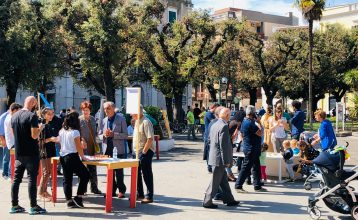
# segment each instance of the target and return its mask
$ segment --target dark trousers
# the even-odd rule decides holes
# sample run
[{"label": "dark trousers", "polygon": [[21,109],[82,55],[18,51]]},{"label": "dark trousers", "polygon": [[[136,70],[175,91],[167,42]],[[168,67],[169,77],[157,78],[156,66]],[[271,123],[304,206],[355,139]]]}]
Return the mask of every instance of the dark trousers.
[{"label": "dark trousers", "polygon": [[[236,166],[238,167],[238,171],[240,174],[240,170],[241,171],[244,158],[240,157],[238,157],[237,159]],[[247,179],[247,181],[251,183],[251,171],[250,169]]]},{"label": "dark trousers", "polygon": [[78,176],[79,180],[78,190],[77,191],[77,195],[82,195],[86,192],[88,181],[89,183],[90,176],[89,172],[80,159],[78,153],[72,153],[60,158],[61,164],[62,164],[64,179],[63,186],[66,199],[67,200],[71,200],[72,198],[72,189],[73,175],[74,173]]},{"label": "dark trousers", "polygon": [[250,174],[251,168],[254,179],[254,185],[255,189],[259,189],[261,186],[261,173],[259,155],[260,157],[260,151],[258,150],[253,150],[249,151],[244,151],[245,156],[242,165],[239,175],[239,176],[235,184],[235,188],[242,188],[243,184]]},{"label": "dark trousers", "polygon": [[144,181],[147,187],[147,193],[145,197],[151,199],[153,199],[154,191],[153,177],[152,166],[152,160],[154,153],[152,150],[147,150],[149,151],[145,154],[141,154],[139,159],[138,176],[138,183],[137,188],[138,192],[138,196],[143,197],[144,195],[142,176],[143,174]]},{"label": "dark trousers", "polygon": [[[124,183],[124,173],[123,169],[116,169],[115,171],[114,169],[115,178],[113,178],[113,194],[115,194],[117,189],[118,189],[118,191],[124,194],[126,191],[126,185]],[[126,158],[126,155],[122,154],[118,154],[117,157],[122,159]]]},{"label": "dark trousers", "polygon": [[129,154],[132,155],[133,151],[133,141],[131,140],[127,140],[129,150]]},{"label": "dark trousers", "polygon": [[300,134],[295,134],[294,136],[293,134],[291,138],[296,140],[299,141]]},{"label": "dark trousers", "polygon": [[15,161],[15,171],[14,178],[11,190],[12,204],[12,206],[17,206],[18,204],[18,199],[19,187],[23,177],[25,170],[27,171],[28,175],[28,192],[30,200],[31,206],[32,207],[36,206],[37,204],[37,178],[39,166],[39,161],[40,161],[38,156],[18,156]]},{"label": "dark trousers", "polygon": [[224,166],[213,166],[213,171],[212,180],[206,191],[203,203],[205,205],[211,205],[212,203],[212,198],[219,192],[222,197],[222,201],[225,203],[229,203],[234,201],[234,198],[231,192],[230,186],[228,180],[227,174]]},{"label": "dark trousers", "polygon": [[96,166],[92,165],[87,165],[87,168],[90,175],[90,181],[91,191],[94,191],[98,189],[98,184],[97,173]]},{"label": "dark trousers", "polygon": [[188,132],[187,137],[189,140],[190,136],[191,134],[194,140],[195,138],[196,140],[195,129],[195,124],[188,124]]}]

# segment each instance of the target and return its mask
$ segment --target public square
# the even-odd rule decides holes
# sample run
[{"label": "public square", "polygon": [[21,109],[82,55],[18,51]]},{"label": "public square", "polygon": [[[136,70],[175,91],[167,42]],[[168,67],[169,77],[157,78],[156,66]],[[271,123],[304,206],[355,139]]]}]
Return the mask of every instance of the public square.
[{"label": "public square", "polygon": [[[62,177],[58,177],[58,202],[55,206],[48,202],[44,205],[48,211],[46,215],[31,216],[26,213],[20,214],[9,214],[11,197],[10,193],[11,183],[0,178],[0,219],[13,220],[25,220],[30,219],[43,220],[62,219],[60,220],[89,218],[92,219],[188,219],[204,220],[209,219],[246,219],[271,220],[284,219],[299,220],[310,219],[307,213],[307,205],[308,197],[317,191],[317,185],[310,191],[304,191],[302,181],[293,183],[279,184],[266,184],[267,193],[255,193],[252,186],[243,186],[250,192],[246,194],[239,194],[234,191],[233,183],[230,183],[235,198],[242,203],[237,207],[228,207],[219,203],[219,210],[210,210],[202,208],[202,202],[206,188],[209,184],[211,175],[206,172],[205,163],[202,159],[203,145],[202,141],[187,141],[185,136],[176,136],[175,146],[173,150],[161,154],[160,160],[153,160],[153,167],[155,192],[154,203],[144,205],[137,201],[137,206],[134,210],[129,208],[128,191],[125,199],[113,198],[113,212],[108,214],[104,212],[105,199],[90,194],[84,199],[85,209],[68,209],[64,200],[63,189],[61,185]],[[347,140],[350,144],[349,151],[351,158],[347,163],[347,168],[358,164],[358,135],[356,132],[352,137],[339,138],[339,143],[344,144]],[[351,219],[351,216],[345,216],[329,211],[322,202],[317,203],[322,212],[322,219]],[[27,182],[26,177],[21,185],[20,196],[20,204],[28,210],[29,204],[27,193]],[[106,177],[105,172],[102,168],[99,177],[100,189],[104,191]],[[125,183],[129,187],[129,168],[125,172]],[[358,188],[358,184],[354,183],[351,185]],[[39,201],[39,205],[44,206],[43,202]]]}]

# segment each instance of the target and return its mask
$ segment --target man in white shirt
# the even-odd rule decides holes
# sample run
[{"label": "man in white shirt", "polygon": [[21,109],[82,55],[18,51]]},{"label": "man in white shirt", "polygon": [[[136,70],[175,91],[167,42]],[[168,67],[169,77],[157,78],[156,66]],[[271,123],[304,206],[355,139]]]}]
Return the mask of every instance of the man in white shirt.
[{"label": "man in white shirt", "polygon": [[[22,109],[22,105],[15,103],[10,104],[9,113],[6,117],[4,123],[4,128],[5,140],[7,149],[6,158],[4,158],[8,161],[10,161],[10,151],[9,151],[14,145],[14,136],[11,125],[11,116],[16,112],[21,109]],[[8,162],[8,166],[3,168],[6,169],[10,174],[10,166]]]}]

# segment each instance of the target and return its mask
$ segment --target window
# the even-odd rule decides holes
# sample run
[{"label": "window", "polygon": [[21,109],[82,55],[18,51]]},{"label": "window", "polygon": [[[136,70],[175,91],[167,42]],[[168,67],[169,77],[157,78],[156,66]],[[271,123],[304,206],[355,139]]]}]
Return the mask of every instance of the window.
[{"label": "window", "polygon": [[169,23],[174,23],[177,19],[177,10],[173,8],[168,10],[169,14],[168,12],[168,17]]}]

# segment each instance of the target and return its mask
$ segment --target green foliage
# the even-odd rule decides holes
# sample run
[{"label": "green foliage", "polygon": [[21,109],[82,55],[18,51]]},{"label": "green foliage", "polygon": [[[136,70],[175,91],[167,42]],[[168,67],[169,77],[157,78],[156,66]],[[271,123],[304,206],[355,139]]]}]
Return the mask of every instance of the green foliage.
[{"label": "green foliage", "polygon": [[320,20],[322,16],[322,12],[325,6],[326,1],[324,0],[294,0],[294,5],[298,7],[302,12],[303,16],[308,20]]},{"label": "green foliage", "polygon": [[351,101],[353,102],[354,106],[355,107],[351,107],[349,110],[349,114],[350,118],[354,119],[358,119],[358,93],[355,93]]},{"label": "green foliage", "polygon": [[143,110],[145,110],[147,114],[151,115],[153,118],[159,122],[162,118],[162,116],[161,109],[159,107],[153,106],[147,106],[143,108],[145,109]]},{"label": "green foliage", "polygon": [[39,91],[44,92],[47,88],[48,83],[52,82],[55,77],[62,74],[57,67],[60,65],[62,52],[62,42],[59,37],[56,27],[57,27],[56,21],[52,19],[45,7],[40,1],[32,1],[20,0],[18,1],[0,1],[0,52],[2,55],[0,59],[0,83],[6,87],[8,98],[8,104],[14,101],[19,87],[22,87],[31,91]]},{"label": "green foliage", "polygon": [[91,87],[95,89],[109,100],[114,101],[115,89],[127,84],[127,74],[135,57],[134,50],[135,46],[131,40],[134,38],[134,28],[131,26],[137,21],[131,16],[132,6],[125,4],[121,1],[79,0],[69,1],[61,0],[51,2],[51,7],[54,12],[53,16],[59,19],[62,24],[61,27],[63,38],[66,43],[67,53],[67,58],[71,72],[78,83],[85,87]]}]

